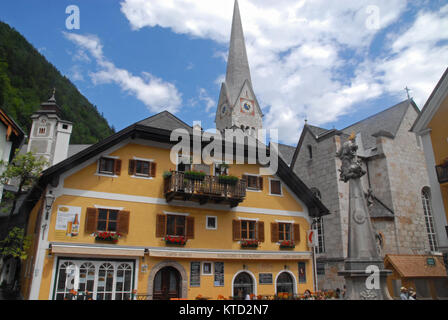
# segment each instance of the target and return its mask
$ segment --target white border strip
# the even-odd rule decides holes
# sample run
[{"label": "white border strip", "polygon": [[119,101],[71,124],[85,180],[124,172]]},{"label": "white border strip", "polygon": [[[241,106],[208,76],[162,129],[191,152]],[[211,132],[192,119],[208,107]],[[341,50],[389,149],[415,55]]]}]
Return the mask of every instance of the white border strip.
[{"label": "white border strip", "polygon": [[64,188],[62,188],[61,192],[58,196],[66,195],[71,196],[91,198],[116,201],[121,201],[141,203],[188,207],[203,209],[227,211],[260,214],[285,216],[305,218],[310,223],[310,219],[307,213],[302,211],[292,211],[262,208],[247,207],[239,206],[231,209],[227,206],[210,204],[199,207],[198,204],[181,201],[172,201],[168,204],[164,198],[158,198],[111,193]]}]

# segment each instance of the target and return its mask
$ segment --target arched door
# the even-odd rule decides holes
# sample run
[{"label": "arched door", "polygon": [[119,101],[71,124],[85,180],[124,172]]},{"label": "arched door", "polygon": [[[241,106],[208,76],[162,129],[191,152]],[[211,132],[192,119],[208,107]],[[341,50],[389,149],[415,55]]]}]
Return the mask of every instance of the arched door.
[{"label": "arched door", "polygon": [[234,297],[238,297],[244,299],[248,293],[249,295],[254,293],[254,285],[252,277],[246,272],[240,272],[242,273],[238,274],[234,280],[234,284],[233,285],[234,291],[233,293]]},{"label": "arched door", "polygon": [[172,298],[180,298],[180,283],[181,277],[179,271],[172,267],[165,267],[157,272],[154,279],[153,292],[153,300],[168,300]]},{"label": "arched door", "polygon": [[277,281],[277,294],[282,293],[288,293],[289,295],[293,295],[294,293],[294,280],[292,276],[287,272],[283,272],[278,276]]}]

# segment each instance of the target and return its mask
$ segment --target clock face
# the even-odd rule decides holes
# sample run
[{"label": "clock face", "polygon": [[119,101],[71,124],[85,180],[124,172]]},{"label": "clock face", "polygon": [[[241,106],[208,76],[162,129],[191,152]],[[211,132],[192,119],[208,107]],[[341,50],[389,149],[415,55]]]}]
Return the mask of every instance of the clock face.
[{"label": "clock face", "polygon": [[252,100],[250,100],[242,98],[240,99],[241,111],[241,112],[247,114],[254,115],[254,101]]},{"label": "clock face", "polygon": [[225,102],[222,106],[221,104],[220,113],[220,118],[224,117],[228,112],[229,108],[227,104]]}]

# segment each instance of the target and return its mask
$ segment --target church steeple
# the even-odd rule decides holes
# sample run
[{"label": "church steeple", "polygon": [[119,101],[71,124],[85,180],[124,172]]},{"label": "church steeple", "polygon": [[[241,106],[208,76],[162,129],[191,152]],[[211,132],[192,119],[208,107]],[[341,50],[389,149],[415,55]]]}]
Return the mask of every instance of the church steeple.
[{"label": "church steeple", "polygon": [[252,87],[252,83],[246,48],[238,1],[235,1],[234,9],[231,34],[225,82],[222,84],[215,121],[218,131],[237,127],[242,129],[250,134],[255,135],[258,130],[262,128],[262,113]]},{"label": "church steeple", "polygon": [[236,0],[234,8],[233,18],[229,51],[227,64],[226,83],[230,98],[232,103],[236,100],[237,96],[240,92],[242,86],[246,80],[251,83],[251,78],[243,30],[239,8],[238,1]]}]

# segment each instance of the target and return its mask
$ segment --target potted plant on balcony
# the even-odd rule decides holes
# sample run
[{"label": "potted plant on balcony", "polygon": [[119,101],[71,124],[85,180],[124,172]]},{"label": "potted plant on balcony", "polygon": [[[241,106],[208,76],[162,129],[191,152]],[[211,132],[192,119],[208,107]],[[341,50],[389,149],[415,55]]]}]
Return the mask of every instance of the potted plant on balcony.
[{"label": "potted plant on balcony", "polygon": [[201,171],[200,172],[196,171],[185,171],[184,176],[184,178],[190,180],[194,180],[203,181],[205,177],[205,173]]},{"label": "potted plant on balcony", "polygon": [[97,241],[107,241],[115,243],[117,243],[121,236],[121,234],[117,232],[112,232],[104,231],[100,232],[100,231],[94,233],[95,239]]},{"label": "potted plant on balcony", "polygon": [[295,248],[295,245],[293,241],[291,240],[284,240],[280,242],[280,248],[283,249],[290,249]]},{"label": "potted plant on balcony", "polygon": [[218,180],[220,184],[235,185],[238,183],[239,179],[238,177],[229,175],[220,175],[218,178]]},{"label": "potted plant on balcony", "polygon": [[245,239],[241,240],[241,247],[244,248],[257,248],[259,245],[259,241],[255,239]]},{"label": "potted plant on balcony", "polygon": [[163,240],[168,245],[177,245],[181,246],[185,245],[187,241],[186,237],[182,236],[171,236],[167,235]]},{"label": "potted plant on balcony", "polygon": [[163,176],[164,179],[169,178],[172,176],[173,172],[171,170],[169,171],[164,171]]}]

